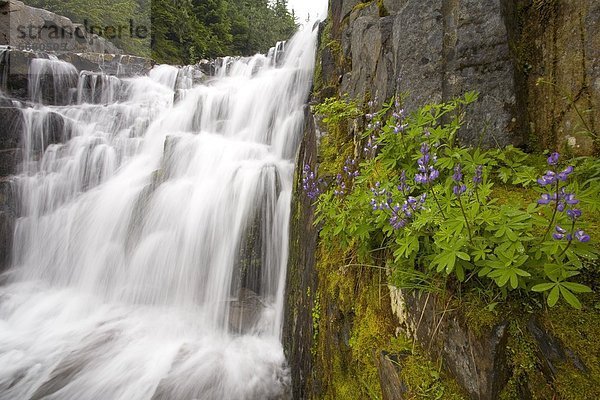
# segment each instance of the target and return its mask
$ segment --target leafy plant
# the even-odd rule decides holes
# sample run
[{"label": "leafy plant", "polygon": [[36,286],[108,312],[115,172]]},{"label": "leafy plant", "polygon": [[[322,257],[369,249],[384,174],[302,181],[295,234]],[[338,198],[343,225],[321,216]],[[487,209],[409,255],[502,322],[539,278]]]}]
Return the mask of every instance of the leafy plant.
[{"label": "leafy plant", "polygon": [[[317,222],[321,228],[320,235],[325,246],[355,248],[359,257],[367,260],[376,249],[383,250],[398,279],[392,283],[407,288],[426,288],[436,281],[495,288],[492,297],[506,298],[513,293],[530,294],[543,292],[550,307],[562,299],[575,308],[581,308],[579,294],[591,291],[589,287],[575,281],[585,262],[597,258],[589,236],[582,228],[583,211],[578,206],[583,205],[592,210],[600,208],[598,180],[578,181],[573,179],[576,167],[562,162],[558,153],[551,153],[546,161],[548,169],[541,178],[536,159],[513,147],[488,150],[457,146],[456,137],[462,123],[466,107],[478,98],[471,92],[448,103],[427,105],[407,116],[398,100],[385,103],[378,112],[369,111],[364,117],[367,125],[361,137],[359,156],[345,161],[342,171],[335,177],[319,177],[311,171],[307,172],[313,181],[305,183],[305,191],[316,203]],[[338,124],[349,118],[357,118],[353,107],[342,107],[338,100],[329,100],[316,110],[328,121]],[[509,190],[522,192],[522,201],[508,202],[497,196],[500,184]],[[526,201],[533,194],[538,200]]]}]

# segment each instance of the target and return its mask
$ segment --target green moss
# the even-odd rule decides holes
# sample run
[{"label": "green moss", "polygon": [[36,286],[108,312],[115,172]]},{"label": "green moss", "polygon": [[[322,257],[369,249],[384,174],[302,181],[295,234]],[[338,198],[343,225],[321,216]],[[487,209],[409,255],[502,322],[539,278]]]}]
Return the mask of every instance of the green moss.
[{"label": "green moss", "polygon": [[377,3],[379,11],[379,16],[381,17],[385,17],[390,15],[385,6],[383,0],[377,0]]},{"label": "green moss", "polygon": [[366,8],[371,4],[372,4],[374,0],[366,0],[368,1],[361,2],[357,4],[353,7],[352,12],[355,12],[360,11]]},{"label": "green moss", "polygon": [[433,399],[462,400],[467,398],[461,391],[456,382],[448,378],[441,372],[440,368],[435,366],[431,361],[422,355],[416,354],[404,358],[401,363],[401,377],[408,389],[407,398],[414,399]]},{"label": "green moss", "polygon": [[[563,306],[552,310],[544,315],[544,323],[560,341],[577,354],[589,370],[589,375],[574,368],[570,365],[562,365],[555,382],[556,390],[565,399],[595,399],[600,398],[600,311],[591,307],[580,310],[575,310]],[[595,299],[588,303],[598,302],[598,294],[594,294]]]},{"label": "green moss", "polygon": [[481,337],[489,332],[502,321],[501,315],[496,309],[497,303],[492,302],[488,299],[480,296],[474,291],[470,291],[459,301],[455,300],[453,306],[460,309],[471,332],[476,336]]}]

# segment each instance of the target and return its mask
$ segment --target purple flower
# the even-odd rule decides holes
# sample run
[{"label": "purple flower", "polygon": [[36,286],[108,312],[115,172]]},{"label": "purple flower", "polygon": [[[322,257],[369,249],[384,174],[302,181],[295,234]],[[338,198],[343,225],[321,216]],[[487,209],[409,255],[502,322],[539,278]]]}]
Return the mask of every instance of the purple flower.
[{"label": "purple flower", "polygon": [[311,165],[305,164],[303,169],[302,186],[304,192],[310,200],[316,200],[321,193],[321,188],[322,180],[317,178],[315,172],[311,170]]},{"label": "purple flower", "polygon": [[569,209],[571,210],[567,210],[567,216],[573,221],[574,221],[581,217],[582,213],[580,209]]},{"label": "purple flower", "polygon": [[553,238],[556,240],[562,240],[564,239],[566,234],[567,234],[567,231],[561,227],[557,225],[555,228],[555,233],[553,234]]},{"label": "purple flower", "polygon": [[557,179],[556,174],[554,171],[547,171],[545,175],[538,179],[537,181],[541,186],[545,186],[550,185],[556,183]]},{"label": "purple flower", "polygon": [[375,135],[371,135],[368,140],[364,148],[363,149],[364,153],[374,156],[378,148],[377,142],[377,138]]},{"label": "purple flower", "polygon": [[565,193],[563,188],[562,193],[562,197],[567,205],[575,205],[579,203],[579,200],[576,199],[574,193]]},{"label": "purple flower", "polygon": [[427,143],[423,143],[420,150],[422,157],[418,159],[417,163],[419,172],[415,176],[415,182],[421,184],[427,184],[431,183],[436,180],[439,176],[439,171],[435,169],[433,165],[430,165],[431,162],[435,163],[437,159],[434,154],[433,158],[430,152],[430,148]]},{"label": "purple flower", "polygon": [[390,225],[394,228],[392,229],[398,230],[406,226],[407,222],[406,220],[402,218],[397,215],[393,215],[389,220]]},{"label": "purple flower", "polygon": [[567,181],[568,178],[571,173],[573,172],[574,168],[573,166],[570,166],[558,174],[557,178],[562,181]]},{"label": "purple flower", "polygon": [[475,174],[473,178],[473,182],[477,185],[482,183],[483,181],[483,165],[478,165],[475,171]]},{"label": "purple flower", "polygon": [[558,164],[560,156],[560,154],[556,152],[554,152],[548,157],[547,161],[548,165],[553,166]]},{"label": "purple flower", "polygon": [[590,241],[591,237],[582,230],[577,230],[574,235],[575,237],[579,242],[586,243]]},{"label": "purple flower", "polygon": [[453,192],[457,197],[461,195],[466,192],[467,188],[466,185],[462,184],[463,185],[457,185],[453,187]]},{"label": "purple flower", "polygon": [[544,193],[546,194],[542,194],[540,199],[538,200],[538,204],[542,205],[546,205],[550,203],[551,202],[556,200],[556,194],[552,194]]},{"label": "purple flower", "polygon": [[394,133],[397,134],[398,134],[405,131],[405,130],[408,126],[408,124],[399,124],[394,127]]},{"label": "purple flower", "polygon": [[455,182],[461,182],[463,178],[462,169],[461,165],[459,164],[458,163],[454,169],[454,173],[452,177]]}]

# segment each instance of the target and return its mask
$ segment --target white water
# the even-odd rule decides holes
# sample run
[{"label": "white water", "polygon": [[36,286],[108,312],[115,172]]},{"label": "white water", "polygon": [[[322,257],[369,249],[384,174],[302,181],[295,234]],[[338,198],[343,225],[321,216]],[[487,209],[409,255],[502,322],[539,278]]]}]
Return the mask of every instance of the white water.
[{"label": "white water", "polygon": [[[72,104],[58,107],[40,106],[23,110],[26,121],[23,173],[14,180],[21,199],[12,266],[0,287],[0,400],[93,400],[276,399],[284,397],[289,376],[280,342],[294,156],[300,139],[304,105],[310,88],[315,50],[315,32],[304,31],[287,44],[284,59],[277,64],[264,55],[234,61],[214,79],[192,89],[190,71],[161,65],[147,76],[123,81],[82,72],[72,88],[56,87]],[[31,96],[40,103],[39,78],[42,70],[71,74],[70,68],[54,59],[32,64]],[[57,113],[66,122],[56,127]],[[60,76],[53,83],[65,83]]]}]

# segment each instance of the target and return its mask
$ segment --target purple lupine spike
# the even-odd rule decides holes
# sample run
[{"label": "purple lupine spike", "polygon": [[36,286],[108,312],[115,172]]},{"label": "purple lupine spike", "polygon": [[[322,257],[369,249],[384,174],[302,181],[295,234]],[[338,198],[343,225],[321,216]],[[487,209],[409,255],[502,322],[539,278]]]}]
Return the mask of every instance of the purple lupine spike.
[{"label": "purple lupine spike", "polygon": [[478,165],[475,171],[475,174],[473,178],[473,183],[477,185],[481,184],[483,181],[483,165]]},{"label": "purple lupine spike", "polygon": [[463,177],[461,164],[457,164],[455,168],[454,169],[454,173],[452,177],[455,182],[459,182],[462,181]]},{"label": "purple lupine spike", "polygon": [[547,161],[548,165],[553,166],[558,164],[560,156],[560,154],[556,152],[554,152],[548,157]]}]

